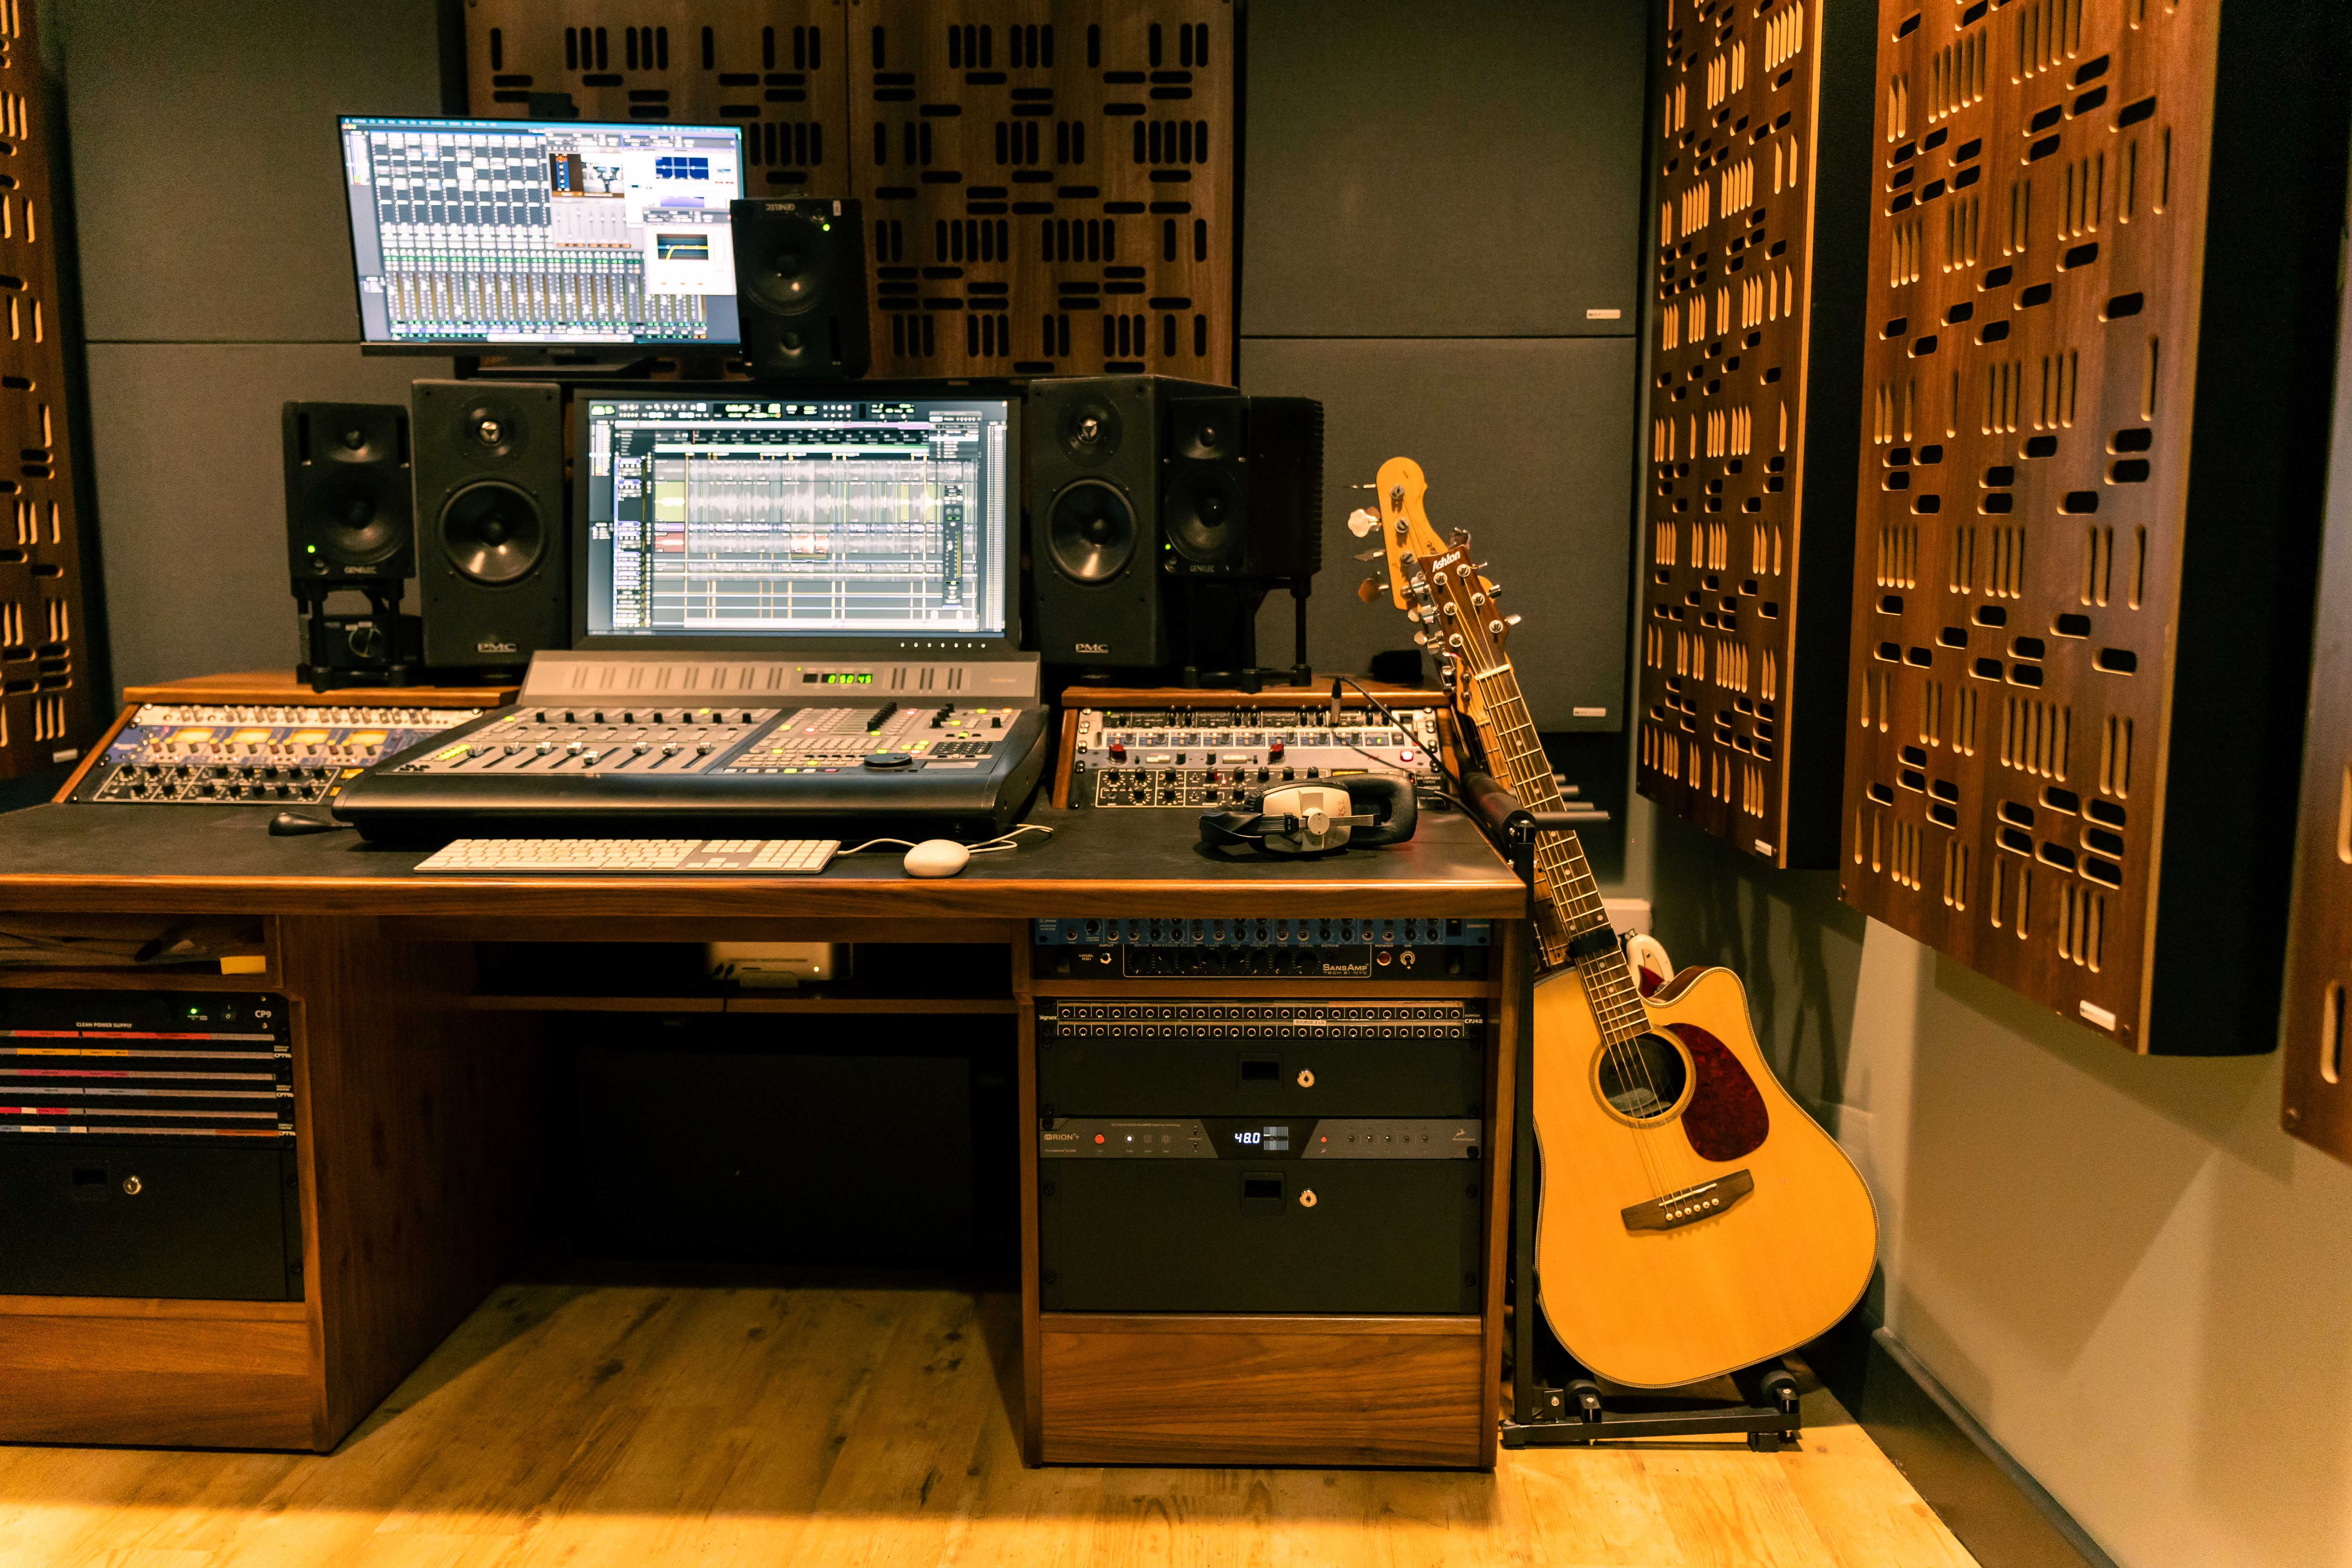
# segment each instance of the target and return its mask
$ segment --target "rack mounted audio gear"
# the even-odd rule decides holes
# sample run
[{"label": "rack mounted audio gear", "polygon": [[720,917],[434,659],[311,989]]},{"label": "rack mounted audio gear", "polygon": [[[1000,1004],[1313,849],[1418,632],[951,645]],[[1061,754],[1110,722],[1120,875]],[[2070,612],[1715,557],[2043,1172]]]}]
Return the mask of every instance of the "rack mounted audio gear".
[{"label": "rack mounted audio gear", "polygon": [[1044,770],[1046,710],[1039,704],[1037,659],[888,661],[756,659],[688,653],[542,652],[534,658],[518,702],[378,764],[345,787],[335,814],[372,838],[423,840],[457,835],[759,837],[764,825],[829,826],[972,838],[1002,833],[1018,814]]},{"label": "rack mounted audio gear", "polygon": [[75,802],[279,805],[331,801],[348,780],[371,764],[427,742],[448,728],[480,718],[482,710],[142,703],[133,709],[68,798]]}]

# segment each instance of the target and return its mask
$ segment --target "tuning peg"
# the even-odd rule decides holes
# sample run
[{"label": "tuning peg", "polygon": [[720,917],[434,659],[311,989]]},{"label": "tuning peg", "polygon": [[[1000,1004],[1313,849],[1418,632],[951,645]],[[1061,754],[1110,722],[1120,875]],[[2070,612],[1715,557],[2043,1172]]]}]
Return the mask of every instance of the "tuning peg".
[{"label": "tuning peg", "polygon": [[1500,585],[1491,583],[1485,583],[1482,590],[1490,600],[1499,596]]},{"label": "tuning peg", "polygon": [[1522,616],[1514,614],[1503,617],[1504,625],[1509,627],[1517,627],[1522,620]]},{"label": "tuning peg", "polygon": [[1471,536],[1468,531],[1459,528],[1454,528],[1449,531],[1449,543],[1457,548],[1470,543]]},{"label": "tuning peg", "polygon": [[1385,550],[1377,548],[1356,553],[1353,558],[1359,562],[1370,562],[1382,559],[1385,554]]},{"label": "tuning peg", "polygon": [[1352,511],[1347,520],[1347,526],[1357,538],[1364,538],[1380,526],[1380,516],[1372,510],[1359,508]]},{"label": "tuning peg", "polygon": [[1365,490],[1377,490],[1377,482],[1351,483],[1347,488],[1353,489]]},{"label": "tuning peg", "polygon": [[1412,640],[1416,646],[1425,647],[1430,643],[1431,639],[1428,633],[1416,631],[1412,636]]},{"label": "tuning peg", "polygon": [[1369,576],[1361,582],[1356,594],[1361,602],[1370,605],[1380,597],[1381,589],[1377,580]]}]

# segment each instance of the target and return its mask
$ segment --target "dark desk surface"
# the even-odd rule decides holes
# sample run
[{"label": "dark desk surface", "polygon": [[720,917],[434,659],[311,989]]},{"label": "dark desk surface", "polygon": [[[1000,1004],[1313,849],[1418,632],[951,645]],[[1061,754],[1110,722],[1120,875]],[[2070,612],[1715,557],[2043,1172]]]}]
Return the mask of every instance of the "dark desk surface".
[{"label": "dark desk surface", "polygon": [[895,851],[840,858],[821,877],[484,878],[413,874],[425,851],[371,847],[348,832],[272,838],[266,808],[227,806],[47,805],[0,816],[0,910],[444,915],[1026,918],[1096,914],[1390,914],[1510,919],[1525,913],[1525,889],[1473,825],[1454,813],[1424,812],[1412,842],[1307,862],[1216,856],[1196,845],[1193,814],[1185,811],[1056,810],[1040,803],[1024,819],[1056,828],[1051,840],[978,857],[955,879],[908,879]]}]

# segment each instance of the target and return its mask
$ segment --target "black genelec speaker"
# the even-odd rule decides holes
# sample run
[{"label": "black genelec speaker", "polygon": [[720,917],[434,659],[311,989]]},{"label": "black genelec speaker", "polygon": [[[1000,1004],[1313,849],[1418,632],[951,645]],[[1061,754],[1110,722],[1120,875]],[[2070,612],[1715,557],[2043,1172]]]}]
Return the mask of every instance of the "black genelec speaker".
[{"label": "black genelec speaker", "polygon": [[426,665],[438,668],[521,667],[540,648],[569,646],[570,626],[562,393],[552,383],[418,382],[411,389],[418,564]]},{"label": "black genelec speaker", "polygon": [[411,480],[407,413],[396,405],[288,402],[282,411],[289,573],[295,585],[397,582],[414,574]]},{"label": "black genelec speaker", "polygon": [[1248,400],[1235,394],[1173,395],[1165,400],[1161,464],[1160,510],[1167,544],[1167,568],[1178,575],[1239,576],[1249,567],[1249,496],[1244,456],[1244,426]]},{"label": "black genelec speaker", "polygon": [[859,202],[854,200],[753,199],[731,202],[730,221],[741,342],[755,377],[762,379],[840,378],[862,375],[870,364],[869,291]]}]

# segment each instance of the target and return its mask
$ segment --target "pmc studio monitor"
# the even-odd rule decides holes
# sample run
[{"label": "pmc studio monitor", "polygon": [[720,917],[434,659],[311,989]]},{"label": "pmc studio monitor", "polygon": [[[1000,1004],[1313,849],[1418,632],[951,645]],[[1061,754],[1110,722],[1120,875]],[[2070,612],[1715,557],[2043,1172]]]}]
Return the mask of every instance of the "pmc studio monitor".
[{"label": "pmc studio monitor", "polygon": [[741,342],[756,379],[848,378],[864,374],[871,360],[867,273],[859,201],[798,199],[737,199],[730,205]]},{"label": "pmc studio monitor", "polygon": [[1150,375],[1055,379],[1031,384],[1027,417],[1031,542],[1039,646],[1047,662],[1102,668],[1150,668],[1221,654],[1254,663],[1253,607],[1269,581],[1304,583],[1320,565],[1321,406],[1308,398],[1252,398],[1224,388]]},{"label": "pmc studio monitor", "polygon": [[1174,574],[1163,564],[1160,439],[1171,399],[1178,395],[1238,401],[1228,389],[1149,376],[1099,376],[1043,380],[1031,384],[1024,417],[1037,644],[1045,662],[1103,668],[1160,668],[1171,662],[1171,626],[1165,584]]},{"label": "pmc studio monitor", "polygon": [[561,388],[553,384],[477,381],[414,383],[412,403],[418,563],[426,664],[437,668],[514,668],[525,665],[538,649],[570,646],[570,619],[564,473],[565,446]]}]

